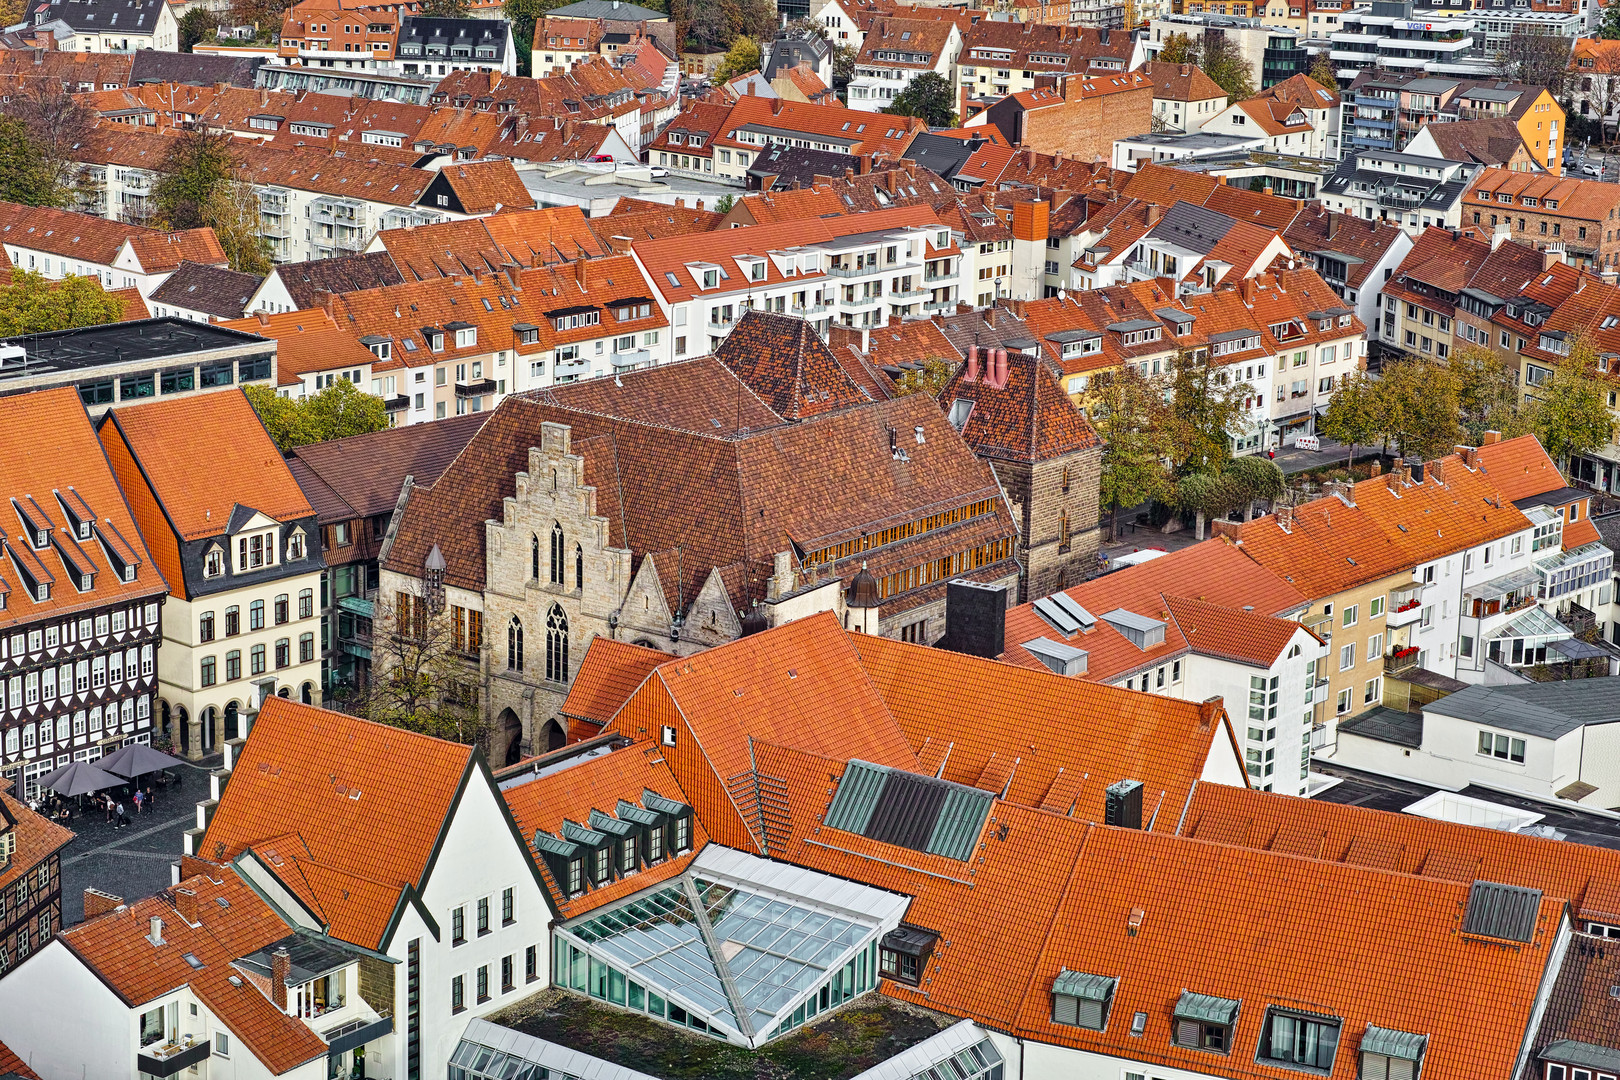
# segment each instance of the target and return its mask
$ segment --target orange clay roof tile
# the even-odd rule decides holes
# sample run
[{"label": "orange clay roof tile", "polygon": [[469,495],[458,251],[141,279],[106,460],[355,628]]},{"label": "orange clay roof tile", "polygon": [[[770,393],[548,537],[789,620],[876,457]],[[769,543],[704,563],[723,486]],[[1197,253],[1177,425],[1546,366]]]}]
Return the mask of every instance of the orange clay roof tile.
[{"label": "orange clay roof tile", "polygon": [[[402,889],[420,885],[433,844],[423,841],[440,835],[473,757],[471,748],[274,697],[263,706],[198,850],[225,861],[252,847],[268,866],[270,850],[283,861],[275,872],[291,881],[299,870],[334,930],[351,943],[378,948]],[[285,840],[291,829],[297,842]]]},{"label": "orange clay roof tile", "polygon": [[670,659],[670,655],[659,650],[617,641],[602,635],[593,638],[558,711],[563,717],[592,721],[598,726],[606,724],[625,703],[653,670]]},{"label": "orange clay roof tile", "polygon": [[[284,523],[314,513],[244,393],[238,390],[226,390],[113,410],[101,429],[105,441],[121,432],[181,539],[186,541],[225,533],[235,506],[248,506]],[[230,431],[230,438],[219,438],[216,433]]]}]

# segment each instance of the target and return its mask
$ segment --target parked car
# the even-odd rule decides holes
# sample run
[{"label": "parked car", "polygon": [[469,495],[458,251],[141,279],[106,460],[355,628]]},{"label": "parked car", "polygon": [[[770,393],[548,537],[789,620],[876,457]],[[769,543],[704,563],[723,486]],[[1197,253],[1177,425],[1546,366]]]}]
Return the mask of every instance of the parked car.
[{"label": "parked car", "polygon": [[608,154],[595,154],[590,160],[597,163],[608,162],[612,162],[614,159],[612,155]]},{"label": "parked car", "polygon": [[652,166],[649,170],[651,178],[660,178],[669,176],[667,168],[660,166]]},{"label": "parked car", "polygon": [[1581,165],[1581,172],[1588,176],[1601,178],[1603,174],[1603,170],[1601,166],[1589,163]]}]

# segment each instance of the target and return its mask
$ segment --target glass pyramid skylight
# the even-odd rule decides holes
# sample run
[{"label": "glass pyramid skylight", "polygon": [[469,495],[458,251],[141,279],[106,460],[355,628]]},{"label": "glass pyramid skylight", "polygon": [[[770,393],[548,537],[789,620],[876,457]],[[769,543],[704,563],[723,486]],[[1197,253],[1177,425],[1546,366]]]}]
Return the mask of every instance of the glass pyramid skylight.
[{"label": "glass pyramid skylight", "polygon": [[592,996],[745,1045],[755,1046],[876,985],[877,938],[897,925],[908,901],[889,893],[710,845],[680,877],[556,929],[556,981]]}]

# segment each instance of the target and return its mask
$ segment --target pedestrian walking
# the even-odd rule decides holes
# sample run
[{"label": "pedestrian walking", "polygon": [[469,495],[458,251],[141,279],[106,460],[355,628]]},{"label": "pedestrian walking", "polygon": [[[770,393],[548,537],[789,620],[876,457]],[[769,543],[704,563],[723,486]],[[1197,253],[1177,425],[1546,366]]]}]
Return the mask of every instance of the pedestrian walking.
[{"label": "pedestrian walking", "polygon": [[133,794],[132,799],[137,816],[141,815],[144,798],[143,794],[138,788]]},{"label": "pedestrian walking", "polygon": [[119,801],[116,806],[116,811],[117,823],[114,828],[121,828],[126,827],[129,823],[123,803]]},{"label": "pedestrian walking", "polygon": [[155,801],[153,787],[149,784],[145,789],[145,795],[144,804],[149,812],[155,808]]}]

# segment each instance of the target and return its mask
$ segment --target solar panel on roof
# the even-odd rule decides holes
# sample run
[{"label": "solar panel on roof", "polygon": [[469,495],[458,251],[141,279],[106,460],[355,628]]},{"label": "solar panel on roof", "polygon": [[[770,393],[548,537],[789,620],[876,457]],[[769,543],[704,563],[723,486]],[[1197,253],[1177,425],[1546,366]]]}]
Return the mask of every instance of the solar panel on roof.
[{"label": "solar panel on roof", "polygon": [[1471,887],[1462,927],[1464,933],[1528,943],[1532,940],[1542,895],[1541,890],[1481,880],[1476,880]]}]

